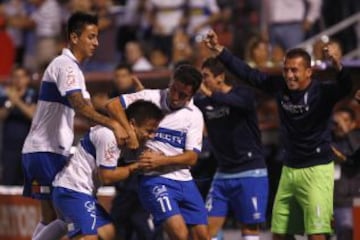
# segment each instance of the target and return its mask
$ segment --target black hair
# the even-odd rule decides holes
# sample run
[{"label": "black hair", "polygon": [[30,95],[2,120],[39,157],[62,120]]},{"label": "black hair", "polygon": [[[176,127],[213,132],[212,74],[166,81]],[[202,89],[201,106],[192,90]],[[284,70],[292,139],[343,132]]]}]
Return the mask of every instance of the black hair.
[{"label": "black hair", "polygon": [[197,92],[199,88],[202,81],[202,75],[196,68],[191,65],[187,64],[182,64],[175,69],[173,75],[173,80],[175,81],[179,81],[184,84],[192,86],[193,93]]},{"label": "black hair", "polygon": [[23,66],[19,65],[15,65],[12,69],[11,74],[14,74],[16,71],[21,70],[25,72],[26,76],[27,76],[31,78],[31,71],[27,68]]},{"label": "black hair", "polygon": [[217,76],[226,72],[226,68],[224,66],[218,59],[213,57],[209,57],[203,62],[202,67],[203,68],[208,68],[214,76]]},{"label": "black hair", "polygon": [[285,60],[300,57],[302,58],[305,64],[306,69],[307,68],[311,67],[311,57],[308,52],[301,48],[292,48],[294,49],[290,49],[287,53],[286,51]]},{"label": "black hair", "polygon": [[127,70],[131,73],[133,73],[133,71],[131,65],[127,63],[120,63],[115,67],[115,71],[122,69],[126,69]]},{"label": "black hair", "polygon": [[128,106],[125,111],[126,115],[129,120],[134,119],[136,123],[136,124],[141,125],[145,123],[145,121],[152,119],[159,121],[164,117],[164,115],[160,108],[152,102],[143,100],[137,100]]},{"label": "black hair", "polygon": [[74,12],[76,13],[72,14],[68,21],[67,26],[67,37],[69,41],[71,33],[76,33],[79,37],[86,26],[87,25],[98,25],[98,19],[97,15],[95,15],[83,12]]},{"label": "black hair", "polygon": [[335,110],[335,113],[343,112],[348,114],[350,116],[351,120],[355,121],[356,119],[356,112],[354,111],[355,110],[349,107],[343,106],[344,107],[340,107]]}]

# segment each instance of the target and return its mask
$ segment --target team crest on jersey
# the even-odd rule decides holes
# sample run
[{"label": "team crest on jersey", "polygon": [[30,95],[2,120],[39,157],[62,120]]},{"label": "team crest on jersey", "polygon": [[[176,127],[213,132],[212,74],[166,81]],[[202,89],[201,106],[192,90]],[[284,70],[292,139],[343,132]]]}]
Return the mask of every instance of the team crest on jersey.
[{"label": "team crest on jersey", "polygon": [[70,66],[68,66],[66,70],[66,82],[68,86],[72,86],[75,82],[75,76],[73,68]]},{"label": "team crest on jersey", "polygon": [[221,118],[230,114],[230,108],[226,106],[222,106],[215,109],[214,108],[211,110],[206,108],[207,111],[205,113],[207,118],[210,119],[216,119]]},{"label": "team crest on jersey", "polygon": [[116,156],[116,154],[118,150],[117,145],[115,141],[114,141],[110,143],[106,146],[104,155],[105,157],[105,161],[109,162],[113,160]]}]

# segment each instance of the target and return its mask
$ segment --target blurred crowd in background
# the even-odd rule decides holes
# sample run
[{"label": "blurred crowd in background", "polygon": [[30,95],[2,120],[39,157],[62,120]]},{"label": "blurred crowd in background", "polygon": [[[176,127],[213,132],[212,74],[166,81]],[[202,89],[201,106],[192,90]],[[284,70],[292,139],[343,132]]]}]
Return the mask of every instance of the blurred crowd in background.
[{"label": "blurred crowd in background", "polygon": [[[99,46],[95,55],[84,67],[84,71],[112,71],[118,62],[126,61],[132,65],[135,71],[145,71],[168,67],[179,61],[187,60],[199,65],[205,53],[200,43],[204,35],[211,27],[221,36],[221,42],[236,54],[248,60],[254,65],[261,67],[271,67],[280,64],[284,51],[295,46],[310,37],[352,15],[360,10],[359,1],[353,0],[340,1],[330,0],[271,0],[158,0],[29,0],[0,0],[0,19],[1,49],[0,76],[8,76],[14,64],[24,66],[32,72],[41,73],[52,58],[57,55],[66,44],[64,26],[70,14],[76,11],[91,11],[98,14],[100,21]],[[335,36],[342,44],[345,52],[355,49],[357,45],[359,27],[351,26]],[[313,56],[317,59],[316,49],[324,39],[320,39],[314,47]]]},{"label": "blurred crowd in background", "polygon": [[[360,11],[360,1],[355,0],[212,0],[53,0],[0,0],[0,81],[0,118],[2,122],[2,148],[0,162],[0,185],[22,185],[21,160],[21,150],[24,139],[28,131],[36,105],[37,93],[37,80],[48,64],[66,45],[65,25],[70,14],[77,11],[88,11],[96,13],[99,17],[99,46],[94,56],[82,66],[85,73],[94,72],[105,72],[113,74],[113,86],[120,91],[129,82],[134,83],[134,73],[170,69],[180,62],[187,62],[200,67],[204,59],[210,56],[210,52],[202,45],[202,40],[209,29],[213,29],[218,34],[220,42],[228,48],[236,55],[246,60],[250,66],[265,69],[277,68],[281,66],[284,54],[289,49],[295,47],[307,39]],[[261,95],[258,101],[258,116],[268,163],[269,175],[272,186],[270,193],[274,195],[281,165],[280,158],[281,151],[277,136],[278,118],[274,99]],[[351,26],[333,36],[342,46],[345,54],[360,46],[360,23]],[[193,171],[200,184],[210,183],[212,169],[200,167],[204,159],[208,161],[211,157],[211,151],[205,147],[198,166]],[[323,59],[321,49],[328,39],[320,37],[311,48],[311,52],[315,66]],[[95,93],[93,96],[94,104],[99,110],[111,94]],[[357,109],[357,103],[351,100],[343,104],[352,109]],[[353,117],[356,122],[356,112]]]}]

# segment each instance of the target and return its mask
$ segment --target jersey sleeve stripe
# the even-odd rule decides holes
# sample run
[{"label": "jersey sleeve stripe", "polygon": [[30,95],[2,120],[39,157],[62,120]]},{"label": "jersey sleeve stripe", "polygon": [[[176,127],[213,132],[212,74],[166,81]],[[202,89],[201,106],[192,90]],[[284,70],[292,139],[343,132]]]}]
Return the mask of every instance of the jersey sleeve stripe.
[{"label": "jersey sleeve stripe", "polygon": [[55,83],[49,82],[44,82],[46,81],[42,82],[40,89],[39,100],[50,102],[54,102],[59,103],[71,108],[71,106],[66,97],[61,96],[61,95]]},{"label": "jersey sleeve stripe", "polygon": [[103,169],[110,169],[108,170],[114,169],[117,167],[115,166],[110,166],[100,165],[99,167]]},{"label": "jersey sleeve stripe", "polygon": [[81,92],[81,89],[71,89],[73,90],[66,91],[65,95],[67,96],[75,92]]},{"label": "jersey sleeve stripe", "polygon": [[91,141],[90,138],[89,131],[80,141],[80,143],[84,150],[94,157],[95,160],[96,158],[96,151],[95,147]]},{"label": "jersey sleeve stripe", "polygon": [[123,108],[126,108],[126,104],[125,100],[123,96],[119,96],[119,99],[121,104]]}]

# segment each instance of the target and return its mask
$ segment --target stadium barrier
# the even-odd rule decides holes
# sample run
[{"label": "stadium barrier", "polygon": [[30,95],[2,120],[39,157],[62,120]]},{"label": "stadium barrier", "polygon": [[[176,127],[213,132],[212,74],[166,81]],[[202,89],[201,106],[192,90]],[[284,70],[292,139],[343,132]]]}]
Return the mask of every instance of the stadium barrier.
[{"label": "stadium barrier", "polygon": [[[12,187],[4,186],[0,186],[0,240],[31,240],[32,233],[40,219],[40,205],[38,201],[33,199],[22,197],[22,186],[16,186]],[[115,194],[115,187],[103,187],[99,189],[98,196],[99,202],[103,205],[105,209],[110,210],[112,200]]]}]

